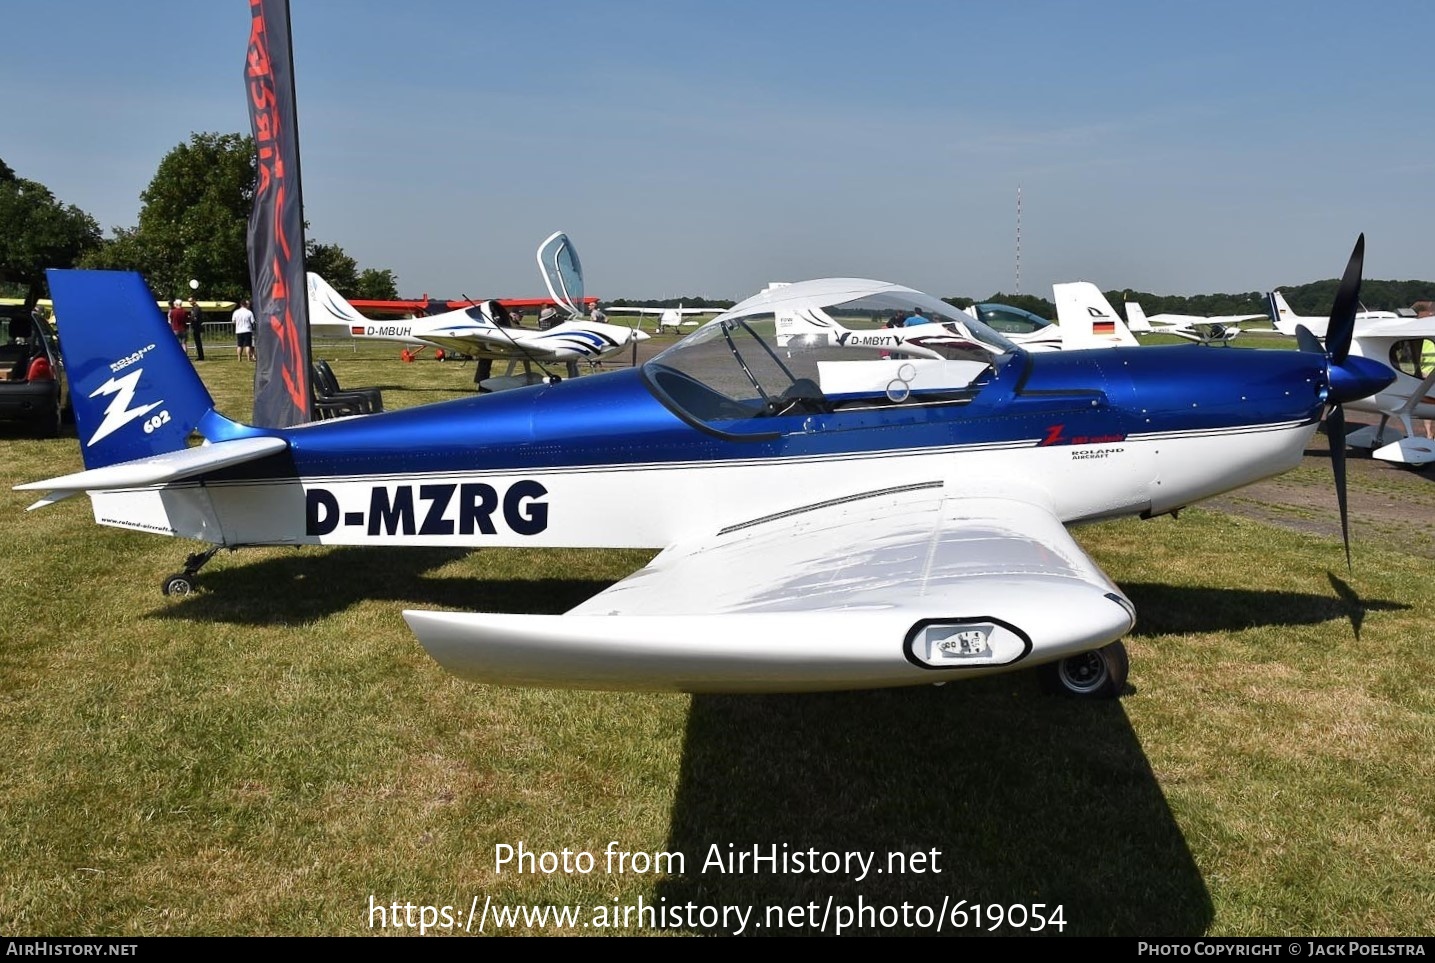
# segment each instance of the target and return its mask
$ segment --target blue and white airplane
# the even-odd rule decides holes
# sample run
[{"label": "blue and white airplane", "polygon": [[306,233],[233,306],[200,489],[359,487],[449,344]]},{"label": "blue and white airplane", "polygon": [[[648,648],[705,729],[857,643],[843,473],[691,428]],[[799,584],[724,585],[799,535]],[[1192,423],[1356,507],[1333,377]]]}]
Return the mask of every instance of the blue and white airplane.
[{"label": "blue and white airplane", "polygon": [[[218,549],[252,545],[330,544],[661,548],[649,565],[563,615],[405,611],[406,621],[432,656],[456,674],[488,683],[583,688],[738,692],[843,689],[925,684],[1041,666],[1064,692],[1111,697],[1124,689],[1128,661],[1119,640],[1135,624],[1134,606],[1068,534],[1068,524],[1127,515],[1156,516],[1295,467],[1324,414],[1342,432],[1341,402],[1375,393],[1393,378],[1385,366],[1347,354],[1362,261],[1363,237],[1352,256],[1333,315],[1328,349],[1308,337],[1301,352],[1155,347],[1031,353],[940,300],[899,285],[855,278],[795,283],[746,300],[638,368],[401,410],[279,429],[244,426],[220,414],[136,273],[51,271],[86,471],[18,487],[47,492],[35,507],[87,492],[98,523],[200,540],[214,546],[165,583],[169,592],[189,591],[199,565]],[[969,343],[957,358],[864,357],[826,344],[777,350],[773,345],[778,314],[816,308],[837,319],[914,309],[963,329]],[[1344,521],[1343,451],[1333,461]]]},{"label": "blue and white airplane", "polygon": [[562,232],[554,232],[537,248],[537,262],[552,299],[570,317],[553,327],[541,330],[513,326],[498,301],[484,301],[472,306],[435,315],[396,321],[378,321],[364,317],[320,276],[310,272],[307,277],[310,326],[318,332],[333,328],[354,339],[388,341],[439,348],[476,358],[523,364],[525,372],[480,380],[482,390],[501,390],[545,380],[545,376],[532,371],[531,366],[562,362],[573,377],[580,361],[595,363],[631,349],[634,344],[650,338],[636,326],[627,327],[594,321],[584,315],[581,265],[569,238]]}]

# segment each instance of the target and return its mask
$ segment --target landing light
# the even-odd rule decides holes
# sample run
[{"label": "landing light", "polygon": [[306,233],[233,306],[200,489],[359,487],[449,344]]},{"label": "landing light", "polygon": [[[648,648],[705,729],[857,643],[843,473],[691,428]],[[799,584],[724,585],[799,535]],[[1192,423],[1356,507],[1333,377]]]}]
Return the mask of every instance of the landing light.
[{"label": "landing light", "polygon": [[920,623],[908,637],[907,652],[909,659],[919,665],[932,668],[1005,665],[1020,659],[1031,647],[1025,635],[1015,628],[992,620],[951,620]]}]

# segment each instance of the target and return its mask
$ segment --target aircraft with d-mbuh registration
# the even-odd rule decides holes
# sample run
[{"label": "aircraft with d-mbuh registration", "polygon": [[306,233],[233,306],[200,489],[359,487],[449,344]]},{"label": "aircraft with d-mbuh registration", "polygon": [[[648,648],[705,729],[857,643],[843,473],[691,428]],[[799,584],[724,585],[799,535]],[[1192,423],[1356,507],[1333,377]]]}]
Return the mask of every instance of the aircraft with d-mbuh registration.
[{"label": "aircraft with d-mbuh registration", "polygon": [[481,390],[497,390],[534,383],[548,377],[530,369],[550,363],[564,363],[572,375],[578,361],[597,362],[626,350],[650,336],[638,329],[592,321],[585,316],[581,266],[570,239],[560,230],[542,241],[535,255],[553,302],[570,316],[546,330],[517,326],[501,301],[492,300],[436,315],[397,321],[376,321],[363,316],[318,274],[307,274],[310,325],[320,331],[337,328],[351,338],[433,346],[483,360],[506,361],[524,365],[524,374],[478,379]]},{"label": "aircraft with d-mbuh registration", "polygon": [[[1067,525],[1122,516],[1154,517],[1296,467],[1324,415],[1334,435],[1343,433],[1342,403],[1378,392],[1394,375],[1383,365],[1348,354],[1365,241],[1360,239],[1342,280],[1325,348],[1307,338],[1298,352],[1168,346],[1032,353],[939,299],[893,283],[844,277],[801,282],[750,297],[639,367],[411,408],[286,428],[251,427],[222,416],[158,312],[142,278],[129,272],[51,271],[50,286],[67,326],[64,344],[85,471],[19,486],[45,493],[34,508],[87,492],[98,523],[209,543],[163,585],[169,593],[193,590],[198,568],[214,551],[251,545],[635,547],[661,550],[645,567],[562,615],[408,611],[403,616],[429,654],[458,675],[490,684],[743,693],[927,685],[1039,666],[1057,689],[1078,696],[1119,696],[1129,668],[1121,638],[1135,625],[1135,606],[1071,537]],[[778,315],[816,309],[843,325],[913,310],[961,332],[961,357],[914,357],[814,344],[774,345]],[[1343,450],[1333,450],[1337,494],[1345,524]]]}]

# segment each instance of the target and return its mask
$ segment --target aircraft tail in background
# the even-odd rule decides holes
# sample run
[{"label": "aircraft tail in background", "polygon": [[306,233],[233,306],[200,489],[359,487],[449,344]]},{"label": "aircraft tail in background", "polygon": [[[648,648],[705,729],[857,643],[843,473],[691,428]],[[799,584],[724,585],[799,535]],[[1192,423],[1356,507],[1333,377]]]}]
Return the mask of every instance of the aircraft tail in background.
[{"label": "aircraft tail in background", "polygon": [[1126,301],[1124,305],[1126,312],[1127,325],[1133,333],[1146,333],[1153,330],[1152,326],[1144,312],[1144,310],[1138,302]]},{"label": "aircraft tail in background", "polygon": [[364,316],[318,274],[309,271],[306,276],[308,311],[311,327],[325,335],[337,337],[339,328],[343,335],[358,339],[371,339],[425,346],[431,343],[413,336],[415,321],[411,319],[396,321],[378,321]]},{"label": "aircraft tail in background", "polygon": [[1115,345],[1135,346],[1139,343],[1095,284],[1084,281],[1053,284],[1053,290],[1064,351]]},{"label": "aircraft tail in background", "polygon": [[1280,292],[1276,290],[1268,293],[1268,300],[1272,322],[1276,329],[1287,336],[1295,336],[1297,327],[1303,324],[1320,339],[1325,337],[1328,319],[1323,317],[1305,317],[1297,315],[1293,312]]}]

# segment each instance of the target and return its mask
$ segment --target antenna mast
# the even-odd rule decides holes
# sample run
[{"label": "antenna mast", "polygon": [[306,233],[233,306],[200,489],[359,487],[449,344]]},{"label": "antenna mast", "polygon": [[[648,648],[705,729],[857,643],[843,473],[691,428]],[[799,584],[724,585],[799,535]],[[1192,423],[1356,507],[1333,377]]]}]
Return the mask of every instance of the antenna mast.
[{"label": "antenna mast", "polygon": [[1020,296],[1021,290],[1021,223],[1022,201],[1022,189],[1019,184],[1016,194],[1016,239],[1015,262],[1015,293]]}]

